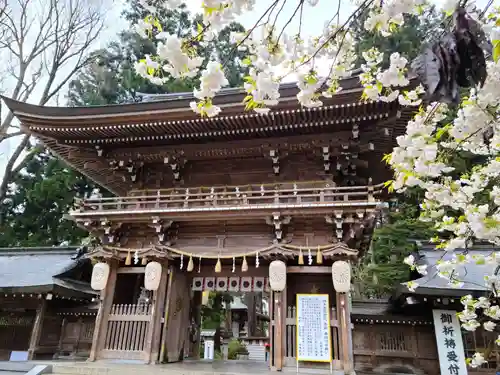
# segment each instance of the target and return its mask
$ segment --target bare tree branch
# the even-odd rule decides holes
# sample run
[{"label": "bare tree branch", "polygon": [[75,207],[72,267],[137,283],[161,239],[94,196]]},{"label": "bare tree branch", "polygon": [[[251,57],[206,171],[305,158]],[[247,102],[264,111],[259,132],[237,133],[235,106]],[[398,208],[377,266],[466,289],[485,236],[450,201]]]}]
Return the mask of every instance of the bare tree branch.
[{"label": "bare tree branch", "polygon": [[20,131],[16,131],[18,132],[8,133],[0,135],[0,142],[6,140],[10,138],[16,137],[24,134],[24,132]]},{"label": "bare tree branch", "polygon": [[[8,65],[4,70],[8,78],[10,90],[0,88],[5,94],[16,100],[23,101],[35,101],[41,105],[45,105],[56,97],[76,73],[91,61],[91,49],[104,28],[104,8],[92,0],[0,0],[0,51],[7,56]],[[12,180],[27,164],[34,156],[34,149],[26,152],[30,142],[30,135],[24,135],[5,165],[5,170],[0,172],[0,203],[5,198]],[[0,125],[0,142],[17,140],[23,134],[17,126],[12,113],[8,113]]]}]

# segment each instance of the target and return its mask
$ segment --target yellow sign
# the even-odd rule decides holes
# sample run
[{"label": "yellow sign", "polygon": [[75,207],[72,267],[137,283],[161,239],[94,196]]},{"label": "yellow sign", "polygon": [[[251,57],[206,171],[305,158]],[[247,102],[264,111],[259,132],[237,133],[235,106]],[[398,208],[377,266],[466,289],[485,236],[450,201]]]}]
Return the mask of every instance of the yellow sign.
[{"label": "yellow sign", "polygon": [[211,292],[207,291],[203,291],[202,294],[202,305],[204,305],[204,306],[208,304],[209,298],[209,293]]}]

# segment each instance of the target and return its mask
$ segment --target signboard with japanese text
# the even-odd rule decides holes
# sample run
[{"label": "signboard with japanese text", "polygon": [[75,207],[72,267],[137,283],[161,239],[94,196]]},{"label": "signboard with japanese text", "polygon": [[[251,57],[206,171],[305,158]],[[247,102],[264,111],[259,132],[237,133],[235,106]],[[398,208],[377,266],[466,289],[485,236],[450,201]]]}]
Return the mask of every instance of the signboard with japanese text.
[{"label": "signboard with japanese text", "polygon": [[467,368],[460,324],[455,311],[451,310],[433,310],[434,326],[438,350],[440,366],[440,371],[441,375],[467,375]]},{"label": "signboard with japanese text", "polygon": [[329,307],[329,296],[326,294],[297,294],[296,319],[297,356],[297,361],[320,362],[332,362],[332,352],[331,333]]}]

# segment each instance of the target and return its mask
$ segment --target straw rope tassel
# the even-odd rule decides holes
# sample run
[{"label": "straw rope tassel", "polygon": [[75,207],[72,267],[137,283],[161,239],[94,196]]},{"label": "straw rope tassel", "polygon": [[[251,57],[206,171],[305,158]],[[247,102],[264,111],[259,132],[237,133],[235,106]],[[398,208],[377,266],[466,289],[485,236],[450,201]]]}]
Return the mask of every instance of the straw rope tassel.
[{"label": "straw rope tassel", "polygon": [[192,272],[194,268],[194,262],[192,256],[190,256],[187,267],[187,271],[190,272]]},{"label": "straw rope tassel", "polygon": [[302,248],[300,248],[299,251],[298,264],[300,265],[304,265],[304,258],[302,250]]},{"label": "straw rope tassel", "polygon": [[241,269],[242,272],[247,272],[248,270],[248,264],[246,259],[246,255],[245,257],[244,255],[242,264]]},{"label": "straw rope tassel", "polygon": [[143,257],[141,260],[141,265],[145,266],[145,264],[146,266],[148,262],[147,257]]},{"label": "straw rope tassel", "polygon": [[125,260],[125,265],[129,266],[130,264],[131,266],[132,261],[131,254],[129,251]]},{"label": "straw rope tassel", "polygon": [[323,258],[322,253],[319,246],[318,247],[316,257],[316,263],[320,265],[321,264],[323,263]]},{"label": "straw rope tassel", "polygon": [[215,266],[215,273],[220,273],[221,271],[221,262],[219,257]]}]

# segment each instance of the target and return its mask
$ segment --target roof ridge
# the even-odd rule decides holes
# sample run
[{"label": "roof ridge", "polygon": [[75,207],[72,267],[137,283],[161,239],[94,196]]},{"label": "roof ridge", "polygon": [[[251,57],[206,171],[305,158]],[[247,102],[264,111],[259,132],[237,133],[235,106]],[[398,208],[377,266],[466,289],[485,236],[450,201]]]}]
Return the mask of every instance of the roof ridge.
[{"label": "roof ridge", "polygon": [[62,254],[71,254],[75,252],[80,246],[70,246],[58,247],[43,246],[39,247],[0,247],[0,256],[13,255],[24,255],[35,254],[40,255],[40,253],[46,253],[47,255]]}]

